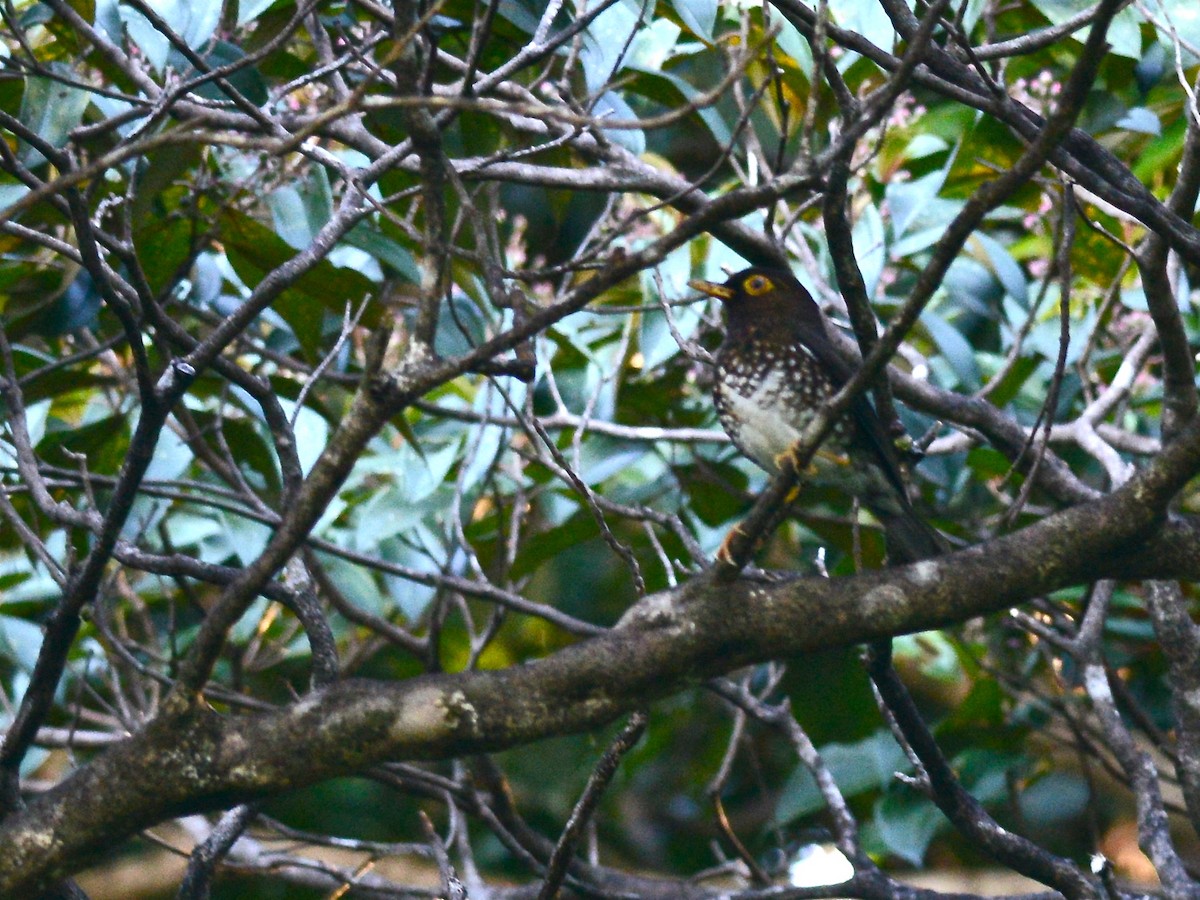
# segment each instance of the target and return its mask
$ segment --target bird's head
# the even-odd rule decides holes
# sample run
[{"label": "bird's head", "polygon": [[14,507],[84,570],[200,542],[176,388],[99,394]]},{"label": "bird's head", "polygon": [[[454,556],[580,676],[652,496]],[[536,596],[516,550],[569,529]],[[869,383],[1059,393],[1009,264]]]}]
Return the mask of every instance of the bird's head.
[{"label": "bird's head", "polygon": [[735,273],[723,284],[699,280],[688,282],[692,288],[722,301],[726,311],[728,326],[731,330],[758,325],[768,327],[774,323],[785,323],[793,327],[800,324],[823,328],[823,318],[817,305],[809,293],[794,276],[782,270],[754,267]]}]

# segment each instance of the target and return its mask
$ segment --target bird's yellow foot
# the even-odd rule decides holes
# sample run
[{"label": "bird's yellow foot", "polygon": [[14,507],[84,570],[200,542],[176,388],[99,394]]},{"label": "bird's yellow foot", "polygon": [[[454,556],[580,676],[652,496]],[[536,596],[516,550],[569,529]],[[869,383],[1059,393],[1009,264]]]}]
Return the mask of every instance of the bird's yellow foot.
[{"label": "bird's yellow foot", "polygon": [[849,455],[839,454],[824,448],[817,450],[807,465],[801,466],[799,455],[794,444],[784,452],[777,455],[774,460],[776,467],[781,469],[787,466],[800,475],[810,477],[818,474],[819,468],[817,464],[818,460],[837,466],[845,467],[850,465]]},{"label": "bird's yellow foot", "polygon": [[801,476],[814,476],[817,472],[816,464],[811,461],[806,465],[802,465],[800,457],[794,445],[774,457],[774,463],[777,469],[782,470],[786,468]]}]

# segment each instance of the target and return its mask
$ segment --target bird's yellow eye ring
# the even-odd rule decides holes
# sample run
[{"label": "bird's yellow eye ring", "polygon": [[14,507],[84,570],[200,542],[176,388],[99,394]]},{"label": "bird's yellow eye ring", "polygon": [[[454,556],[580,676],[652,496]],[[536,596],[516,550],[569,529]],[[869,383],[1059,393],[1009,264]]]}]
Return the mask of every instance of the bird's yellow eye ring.
[{"label": "bird's yellow eye ring", "polygon": [[772,290],[774,286],[771,280],[765,276],[756,274],[747,279],[743,285],[745,292],[751,296],[758,296]]}]

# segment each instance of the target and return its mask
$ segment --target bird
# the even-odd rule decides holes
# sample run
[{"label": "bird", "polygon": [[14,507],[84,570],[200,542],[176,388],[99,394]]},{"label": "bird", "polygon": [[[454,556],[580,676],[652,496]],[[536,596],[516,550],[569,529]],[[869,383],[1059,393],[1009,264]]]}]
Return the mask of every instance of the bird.
[{"label": "bird", "polygon": [[[770,474],[786,465],[795,443],[818,409],[852,377],[856,369],[836,351],[826,318],[808,291],[789,272],[754,266],[734,274],[723,284],[700,280],[688,282],[692,288],[720,300],[725,312],[725,337],[717,352],[713,397],[720,424],[740,452]],[[869,399],[860,393],[833,426],[826,440],[813,456],[804,476],[814,484],[833,487],[858,498],[883,526],[890,562],[908,564],[940,555],[948,549],[947,541],[915,512],[902,473],[898,448]]]}]

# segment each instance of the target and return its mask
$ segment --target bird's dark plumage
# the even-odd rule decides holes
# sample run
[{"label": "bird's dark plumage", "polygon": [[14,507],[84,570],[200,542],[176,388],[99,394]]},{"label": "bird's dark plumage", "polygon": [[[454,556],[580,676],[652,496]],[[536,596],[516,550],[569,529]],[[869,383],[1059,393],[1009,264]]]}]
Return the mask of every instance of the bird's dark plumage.
[{"label": "bird's dark plumage", "polygon": [[[807,290],[790,273],[753,267],[733,275],[723,284],[693,282],[692,287],[722,300],[726,315],[726,336],[718,352],[714,399],[720,422],[740,451],[767,471],[775,471],[818,408],[852,376],[854,369],[836,351],[824,316]],[[894,444],[867,397],[857,396],[812,460],[814,482],[831,485],[858,497],[884,526],[893,562],[912,562],[944,553],[945,541],[916,515],[909,500]]]}]

